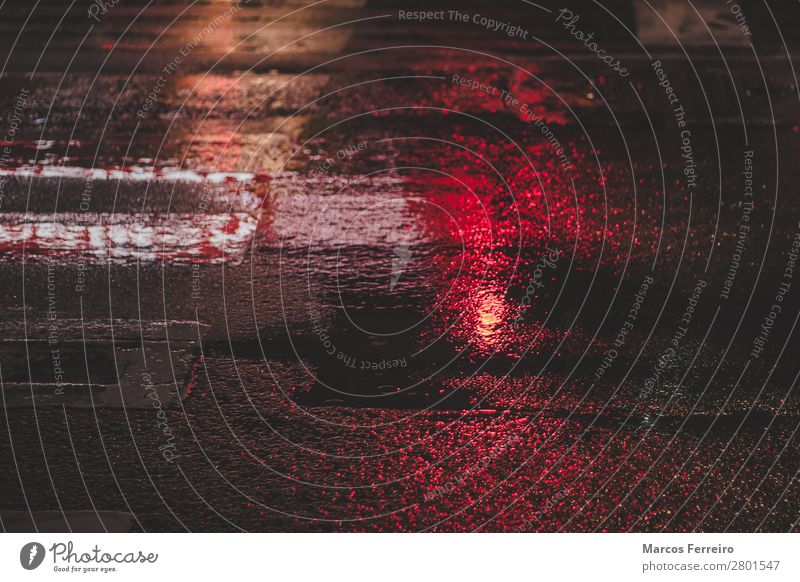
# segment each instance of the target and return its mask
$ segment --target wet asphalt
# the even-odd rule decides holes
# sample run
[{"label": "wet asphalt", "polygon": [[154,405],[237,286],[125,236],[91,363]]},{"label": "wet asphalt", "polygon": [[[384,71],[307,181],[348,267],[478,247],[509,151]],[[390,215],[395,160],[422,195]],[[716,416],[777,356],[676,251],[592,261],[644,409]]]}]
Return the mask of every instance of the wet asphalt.
[{"label": "wet asphalt", "polygon": [[[121,2],[92,20],[88,2],[1,5],[0,158],[0,406],[0,526],[7,530],[286,531],[796,531],[798,527],[798,344],[800,230],[798,85],[793,66],[798,36],[756,3],[742,2],[753,37],[723,11],[670,21],[681,45],[632,2],[572,3],[577,25],[627,68],[623,77],[558,22],[556,3],[442,3],[435,10],[458,10],[468,18],[415,22],[398,11],[434,10],[411,2],[340,0],[307,7],[301,2]],[[482,17],[521,28],[515,39],[481,25]],[[781,1],[782,20],[789,23],[797,7]],[[701,22],[711,23],[720,45],[712,43]]]}]

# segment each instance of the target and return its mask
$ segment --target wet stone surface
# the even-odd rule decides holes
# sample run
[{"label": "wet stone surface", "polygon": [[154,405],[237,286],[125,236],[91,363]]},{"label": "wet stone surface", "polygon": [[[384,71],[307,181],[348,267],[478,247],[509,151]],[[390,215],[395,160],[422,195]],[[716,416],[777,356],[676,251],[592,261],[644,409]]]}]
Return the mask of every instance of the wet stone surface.
[{"label": "wet stone surface", "polygon": [[686,28],[683,48],[670,43],[627,2],[607,3],[617,20],[590,2],[572,2],[585,31],[595,30],[605,49],[625,62],[629,76],[619,76],[554,21],[555,4],[451,7],[514,22],[531,33],[527,41],[451,21],[416,25],[397,16],[420,3],[344,0],[307,10],[298,2],[251,2],[225,17],[229,3],[203,1],[165,28],[184,6],[159,2],[123,33],[144,2],[121,2],[88,32],[87,6],[76,6],[44,47],[66,7],[57,2],[41,2],[16,46],[9,44],[31,7],[0,7],[0,49],[10,57],[0,76],[0,393],[0,527],[7,530],[103,531],[797,531],[800,507],[797,373],[800,238],[798,92],[786,47],[776,45],[776,24],[753,14],[753,47],[730,35],[719,49]]}]

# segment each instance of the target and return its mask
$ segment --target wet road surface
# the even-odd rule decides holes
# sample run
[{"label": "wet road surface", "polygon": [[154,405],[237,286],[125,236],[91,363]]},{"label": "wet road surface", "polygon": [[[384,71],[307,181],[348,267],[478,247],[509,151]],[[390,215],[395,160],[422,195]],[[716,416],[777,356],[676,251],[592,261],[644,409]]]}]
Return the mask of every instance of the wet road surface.
[{"label": "wet road surface", "polygon": [[[754,35],[751,40],[724,14],[704,17],[721,34],[718,47],[689,15],[673,28],[682,46],[630,2],[573,3],[581,28],[628,67],[623,77],[556,21],[561,5],[508,2],[491,10],[476,3],[441,5],[470,18],[419,23],[399,16],[412,3],[344,0],[307,7],[298,2],[119,3],[91,20],[90,4],[42,3],[29,6],[3,5],[0,150],[1,416],[0,520],[4,529],[131,529],[157,531],[792,531],[798,528],[798,298],[796,264],[800,241],[798,88],[790,56],[798,39],[780,35],[768,12],[743,2]],[[520,26],[527,40],[487,29],[475,14]]]}]

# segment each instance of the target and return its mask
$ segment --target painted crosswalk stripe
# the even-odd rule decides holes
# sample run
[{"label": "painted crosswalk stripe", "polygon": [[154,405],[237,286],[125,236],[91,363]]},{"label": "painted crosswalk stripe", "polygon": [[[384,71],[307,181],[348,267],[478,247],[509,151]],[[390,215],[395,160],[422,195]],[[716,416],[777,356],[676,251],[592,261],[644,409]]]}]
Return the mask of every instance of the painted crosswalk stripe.
[{"label": "painted crosswalk stripe", "polygon": [[740,4],[734,0],[694,0],[690,2],[675,2],[671,0],[642,0],[634,2],[638,38],[646,46],[677,46],[677,42],[686,47],[701,46],[714,46],[715,42],[721,46],[748,47],[751,43],[751,35],[745,12]]}]

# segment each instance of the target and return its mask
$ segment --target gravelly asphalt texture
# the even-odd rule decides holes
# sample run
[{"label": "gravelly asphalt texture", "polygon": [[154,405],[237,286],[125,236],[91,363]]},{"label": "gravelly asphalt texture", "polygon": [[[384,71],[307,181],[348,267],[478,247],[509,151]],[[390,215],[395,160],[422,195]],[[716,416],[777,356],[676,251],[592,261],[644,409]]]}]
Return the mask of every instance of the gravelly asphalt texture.
[{"label": "gravelly asphalt texture", "polygon": [[[790,23],[800,21],[797,3],[742,1],[747,30],[724,8],[698,14],[649,11],[630,2],[440,2],[333,0],[309,6],[297,1],[120,2],[100,12],[95,3],[0,3],[0,345],[0,527],[5,530],[290,531],[797,531],[800,514],[797,332],[800,290],[800,94],[793,64],[800,39]],[[442,17],[419,22],[418,10],[442,10]]]}]

